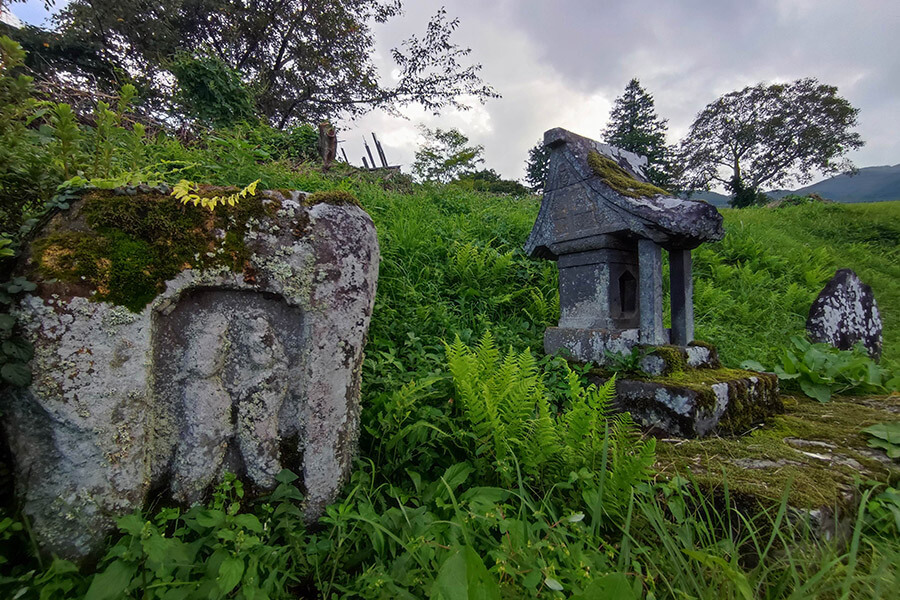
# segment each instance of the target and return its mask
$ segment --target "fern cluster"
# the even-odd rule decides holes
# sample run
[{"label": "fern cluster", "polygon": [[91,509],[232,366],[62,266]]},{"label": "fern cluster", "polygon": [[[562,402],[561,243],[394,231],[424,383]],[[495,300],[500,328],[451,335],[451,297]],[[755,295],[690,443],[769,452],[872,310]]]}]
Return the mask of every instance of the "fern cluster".
[{"label": "fern cluster", "polygon": [[518,353],[511,350],[503,357],[489,332],[471,349],[458,338],[446,347],[447,358],[457,395],[456,402],[462,415],[468,423],[475,443],[475,464],[487,472],[492,464],[502,484],[512,485],[520,474],[533,485],[546,487],[580,472],[586,476],[603,478],[607,494],[624,495],[635,482],[645,479],[654,461],[655,444],[653,440],[641,441],[637,429],[627,414],[614,414],[611,406],[615,391],[614,378],[599,387],[592,385],[585,386],[577,373],[568,370],[566,397],[552,404],[542,374],[529,350]]},{"label": "fern cluster", "polygon": [[199,186],[195,183],[184,180],[179,181],[173,188],[171,194],[173,196],[184,204],[193,203],[194,207],[200,205],[212,211],[218,204],[234,206],[239,200],[248,196],[254,196],[260,179],[257,179],[236,193],[226,196],[222,196],[218,195],[210,197],[206,197],[198,195]]}]

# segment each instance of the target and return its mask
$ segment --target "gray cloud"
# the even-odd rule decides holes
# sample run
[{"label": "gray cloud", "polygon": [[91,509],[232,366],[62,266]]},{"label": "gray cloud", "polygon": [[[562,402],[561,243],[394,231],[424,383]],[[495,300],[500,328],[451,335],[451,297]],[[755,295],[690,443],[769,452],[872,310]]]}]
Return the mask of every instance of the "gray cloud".
[{"label": "gray cloud", "polygon": [[[626,4],[593,0],[503,0],[492,2],[460,0],[447,5],[449,15],[460,17],[459,42],[472,48],[472,60],[484,64],[483,77],[505,96],[467,114],[448,112],[436,118],[414,110],[407,111],[410,122],[372,113],[344,132],[350,149],[361,132],[374,130],[389,138],[388,153],[394,161],[410,164],[415,150],[415,124],[459,128],[475,142],[485,145],[486,164],[508,177],[521,178],[527,151],[547,128],[562,125],[589,136],[598,136],[608,117],[609,107],[631,77],[637,77],[655,98],[658,113],[669,120],[671,142],[677,141],[687,130],[695,114],[721,94],[763,81],[786,81],[809,76],[839,87],[839,92],[861,110],[859,130],[868,144],[851,156],[858,166],[900,163],[900,46],[895,35],[900,28],[900,3],[889,0],[799,0],[691,1],[637,0]],[[409,3],[404,18],[377,30],[381,54],[408,34],[418,31],[442,3],[430,0]]]}]

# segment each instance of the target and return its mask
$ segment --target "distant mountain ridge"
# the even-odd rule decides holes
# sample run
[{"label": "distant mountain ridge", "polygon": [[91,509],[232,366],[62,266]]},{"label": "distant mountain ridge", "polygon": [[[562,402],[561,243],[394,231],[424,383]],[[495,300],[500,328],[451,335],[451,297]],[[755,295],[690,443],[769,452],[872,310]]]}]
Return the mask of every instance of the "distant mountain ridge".
[{"label": "distant mountain ridge", "polygon": [[[855,175],[840,174],[811,185],[794,190],[781,189],[764,192],[775,200],[790,194],[805,195],[815,193],[827,199],[843,203],[858,203],[900,200],[900,164],[890,166],[862,167]],[[704,200],[718,207],[725,207],[729,205],[730,196],[714,192],[695,192],[691,198]]]},{"label": "distant mountain ridge", "polygon": [[818,194],[824,198],[844,203],[869,202],[900,200],[900,164],[890,166],[861,167],[855,175],[840,174],[794,191],[786,190],[779,190],[767,191],[766,194],[777,199],[789,194],[807,195],[813,193]]}]

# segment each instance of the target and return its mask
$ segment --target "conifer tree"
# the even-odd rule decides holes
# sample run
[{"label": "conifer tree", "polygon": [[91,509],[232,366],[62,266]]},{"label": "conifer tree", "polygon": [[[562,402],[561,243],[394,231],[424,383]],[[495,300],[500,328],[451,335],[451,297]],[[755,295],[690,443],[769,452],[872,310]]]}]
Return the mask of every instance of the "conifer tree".
[{"label": "conifer tree", "polygon": [[603,133],[604,139],[607,143],[648,158],[647,178],[655,185],[669,190],[672,186],[669,163],[669,150],[666,144],[667,120],[659,118],[655,111],[653,97],[642,87],[637,79],[633,78],[626,87],[624,94],[616,99],[609,121]]},{"label": "conifer tree", "polygon": [[542,192],[545,185],[549,167],[549,161],[550,149],[544,146],[543,140],[539,140],[537,144],[529,150],[529,156],[526,162],[526,172],[525,179],[533,191],[538,193]]}]

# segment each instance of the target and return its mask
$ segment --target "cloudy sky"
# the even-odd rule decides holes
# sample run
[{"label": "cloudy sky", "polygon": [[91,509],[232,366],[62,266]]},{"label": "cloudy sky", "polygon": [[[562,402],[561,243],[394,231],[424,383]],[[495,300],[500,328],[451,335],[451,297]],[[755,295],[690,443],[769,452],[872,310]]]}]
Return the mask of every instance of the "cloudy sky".
[{"label": "cloudy sky", "polygon": [[[485,165],[510,178],[522,178],[527,152],[549,128],[561,126],[590,137],[598,137],[608,118],[611,105],[633,76],[655,97],[658,115],[669,120],[669,142],[678,142],[699,110],[722,94],[763,81],[788,81],[807,76],[838,87],[839,93],[861,110],[858,129],[867,145],[850,156],[859,167],[900,163],[900,0],[633,0],[626,2],[595,0],[406,0],[405,15],[375,29],[378,45],[375,59],[386,79],[391,77],[390,49],[412,33],[422,34],[428,19],[442,6],[461,22],[454,39],[472,50],[471,61],[483,64],[482,78],[504,96],[464,112],[448,111],[437,117],[416,108],[404,109],[405,120],[375,112],[343,127],[344,147],[352,163],[361,163],[364,136],[374,131],[381,139],[390,162],[409,166],[420,140],[417,126],[458,128],[485,149]],[[20,18],[39,25],[44,16],[41,0],[11,6]]]}]

